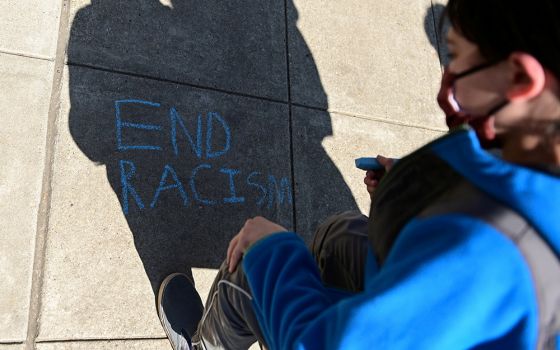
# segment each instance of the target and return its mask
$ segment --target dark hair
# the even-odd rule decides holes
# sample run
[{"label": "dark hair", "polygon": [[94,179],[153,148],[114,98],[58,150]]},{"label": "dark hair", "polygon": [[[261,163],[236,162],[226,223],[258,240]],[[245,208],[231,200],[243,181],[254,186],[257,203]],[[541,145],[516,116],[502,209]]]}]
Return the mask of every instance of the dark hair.
[{"label": "dark hair", "polygon": [[467,39],[477,45],[483,57],[490,61],[498,61],[507,58],[512,52],[519,51],[529,53],[537,59],[542,65],[553,73],[556,77],[560,78],[560,0],[449,0],[443,18],[448,18],[454,29]]}]

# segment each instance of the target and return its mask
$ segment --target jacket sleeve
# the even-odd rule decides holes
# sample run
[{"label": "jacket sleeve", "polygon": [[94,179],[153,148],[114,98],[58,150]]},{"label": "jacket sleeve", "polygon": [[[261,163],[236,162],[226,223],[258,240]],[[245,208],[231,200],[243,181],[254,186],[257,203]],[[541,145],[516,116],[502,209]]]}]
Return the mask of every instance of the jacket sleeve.
[{"label": "jacket sleeve", "polygon": [[322,284],[314,260],[303,243],[294,233],[277,234],[258,242],[246,255],[243,263],[253,295],[253,303],[258,320],[270,349],[449,349],[471,348],[485,344],[485,349],[512,348],[531,348],[536,340],[537,321],[535,296],[529,269],[515,245],[490,226],[473,218],[457,215],[447,215],[435,218],[414,220],[401,232],[386,262],[375,276],[366,276],[366,287],[364,292],[340,301],[334,300]]}]

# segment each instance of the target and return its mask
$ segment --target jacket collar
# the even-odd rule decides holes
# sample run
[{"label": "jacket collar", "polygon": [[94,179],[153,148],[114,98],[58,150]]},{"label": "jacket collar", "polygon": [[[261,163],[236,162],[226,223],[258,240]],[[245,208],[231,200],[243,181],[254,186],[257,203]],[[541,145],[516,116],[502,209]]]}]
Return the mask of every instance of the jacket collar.
[{"label": "jacket collar", "polygon": [[474,185],[484,192],[515,210],[527,219],[536,230],[540,232],[558,254],[560,254],[560,177],[544,170],[531,168],[508,162],[482,149],[474,131],[462,129],[451,133],[432,144],[431,149]]}]

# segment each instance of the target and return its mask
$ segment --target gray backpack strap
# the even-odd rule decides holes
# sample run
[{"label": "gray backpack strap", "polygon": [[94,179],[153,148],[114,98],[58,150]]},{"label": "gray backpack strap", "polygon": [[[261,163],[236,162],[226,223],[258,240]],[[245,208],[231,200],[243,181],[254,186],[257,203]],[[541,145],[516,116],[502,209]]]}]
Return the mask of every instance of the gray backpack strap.
[{"label": "gray backpack strap", "polygon": [[524,257],[531,271],[537,296],[539,324],[538,344],[537,349],[542,350],[558,350],[557,342],[560,331],[560,261],[550,246],[534,228],[520,215],[508,207],[498,202],[468,183],[464,181],[441,197],[431,206],[421,213],[421,217],[424,217],[447,213],[462,213],[476,217],[487,222],[512,240],[517,246]]}]

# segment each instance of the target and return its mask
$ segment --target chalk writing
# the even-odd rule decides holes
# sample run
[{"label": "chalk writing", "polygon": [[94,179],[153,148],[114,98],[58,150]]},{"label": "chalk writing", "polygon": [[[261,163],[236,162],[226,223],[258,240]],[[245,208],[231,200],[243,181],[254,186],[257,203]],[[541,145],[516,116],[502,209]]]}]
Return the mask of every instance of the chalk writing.
[{"label": "chalk writing", "polygon": [[[153,195],[138,192],[138,184],[137,164],[132,159],[119,159],[121,190],[121,200],[124,213],[128,215],[132,205],[139,211],[157,208],[159,203],[173,197],[180,199],[183,207],[188,207],[193,203],[199,206],[234,205],[251,204],[248,198],[256,198],[253,204],[270,209],[275,205],[291,205],[293,201],[292,194],[291,181],[285,177],[279,178],[271,174],[264,174],[258,171],[246,172],[240,169],[210,165],[208,161],[228,156],[232,148],[232,133],[226,119],[217,112],[196,115],[196,130],[188,128],[185,116],[181,115],[175,107],[170,107],[167,115],[169,128],[168,140],[173,158],[192,157],[200,162],[193,167],[188,177],[181,176],[188,169],[176,168],[171,164],[165,164],[162,169],[155,169],[161,174],[159,184],[153,184]],[[116,145],[119,152],[157,152],[163,155],[166,146],[155,141],[147,142],[140,135],[158,135],[165,136],[164,124],[140,123],[133,119],[140,116],[132,114],[123,117],[124,111],[132,110],[123,106],[142,108],[153,111],[161,108],[161,104],[137,99],[115,100]],[[216,198],[216,194],[200,192],[199,186],[210,176],[215,179],[216,174],[222,174],[227,195]],[[245,193],[238,193],[237,185],[243,182],[254,195],[247,197]],[[122,135],[134,135],[130,139],[136,141],[127,143]],[[143,204],[146,196],[152,199],[148,208]]]},{"label": "chalk writing", "polygon": [[133,198],[137,206],[141,209],[144,209],[144,205],[140,197],[131,182],[132,178],[135,174],[136,169],[134,163],[129,161],[124,160],[120,160],[120,168],[122,193],[123,205],[123,210],[126,215],[129,210],[129,201],[128,203],[129,193]]},{"label": "chalk writing", "polygon": [[252,172],[247,178],[247,183],[249,186],[256,187],[261,193],[261,197],[257,200],[257,204],[260,208],[264,202],[266,198],[267,194],[267,188],[263,186],[258,182],[256,182],[251,178],[262,175],[258,172]]},{"label": "chalk writing", "polygon": [[146,124],[127,122],[123,122],[121,118],[121,104],[141,104],[154,107],[160,107],[160,104],[146,101],[138,100],[120,100],[115,102],[116,125],[117,141],[117,147],[119,151],[134,150],[155,150],[160,151],[163,149],[159,146],[147,145],[125,145],[122,140],[123,128],[128,128],[145,130],[162,131],[162,127],[158,125]]},{"label": "chalk writing", "polygon": [[[165,165],[163,173],[161,178],[160,183],[156,191],[153,199],[150,205],[151,208],[154,208],[156,204],[161,191],[173,189],[178,189],[179,193],[183,200],[183,205],[187,206],[188,202],[188,198],[181,181],[179,181],[177,174],[171,165]],[[168,174],[172,174],[171,175],[173,179],[173,184],[165,185],[167,181]]]},{"label": "chalk writing", "polygon": [[280,186],[279,188],[275,177],[269,174],[269,178],[268,184],[269,186],[267,194],[268,196],[268,208],[271,209],[274,202],[275,196],[279,204],[284,204],[284,195],[286,195],[288,203],[292,204],[292,193],[290,183],[287,178],[282,178],[280,181]]},{"label": "chalk writing", "polygon": [[222,168],[219,172],[229,175],[229,179],[230,191],[231,196],[227,198],[224,198],[224,202],[229,203],[241,203],[245,202],[245,198],[243,197],[237,197],[236,192],[234,180],[234,176],[240,173],[240,170]]},{"label": "chalk writing", "polygon": [[175,108],[170,108],[171,134],[171,141],[175,155],[178,156],[179,154],[179,150],[177,140],[177,122],[182,130],[195,154],[199,159],[202,158],[202,119],[201,115],[198,115],[197,122],[197,129],[196,144],[194,143],[193,138],[187,128],[186,128],[182,118],[179,115]]},{"label": "chalk writing", "polygon": [[198,173],[201,169],[212,169],[211,165],[207,164],[201,164],[192,171],[192,175],[190,181],[191,187],[193,194],[194,198],[200,203],[206,205],[215,205],[217,201],[213,200],[203,199],[197,190],[196,183],[196,177]]},{"label": "chalk writing", "polygon": [[[227,153],[230,149],[231,135],[230,130],[225,121],[218,113],[208,113],[207,126],[207,132],[206,143],[207,141],[206,155],[207,159],[216,158],[221,156]],[[225,133],[226,139],[225,144],[223,149],[218,151],[212,151],[212,147],[213,125],[214,120],[218,121],[222,126]]]}]

